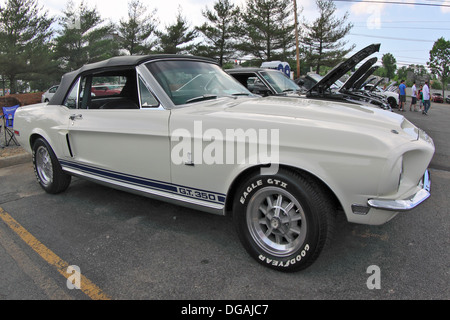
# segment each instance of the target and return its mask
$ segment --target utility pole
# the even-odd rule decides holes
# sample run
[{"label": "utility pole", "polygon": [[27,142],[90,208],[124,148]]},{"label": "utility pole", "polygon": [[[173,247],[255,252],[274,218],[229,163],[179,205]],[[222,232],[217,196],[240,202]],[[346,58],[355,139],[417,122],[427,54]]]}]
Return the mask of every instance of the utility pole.
[{"label": "utility pole", "polygon": [[301,77],[300,76],[300,69],[299,50],[299,46],[298,29],[298,25],[297,8],[297,4],[296,0],[293,0],[294,2],[295,28],[296,47],[296,51],[297,67],[297,78]]}]

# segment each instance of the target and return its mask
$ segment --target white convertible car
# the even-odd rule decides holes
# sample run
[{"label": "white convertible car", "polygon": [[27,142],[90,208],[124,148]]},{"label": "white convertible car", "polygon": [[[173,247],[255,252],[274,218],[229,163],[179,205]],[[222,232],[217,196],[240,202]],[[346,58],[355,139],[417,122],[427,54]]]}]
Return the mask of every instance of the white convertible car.
[{"label": "white convertible car", "polygon": [[[434,153],[434,145],[429,136],[402,116],[376,108],[316,99],[281,97],[260,97],[252,94],[211,60],[198,57],[174,55],[118,57],[85,66],[63,76],[58,90],[49,103],[22,107],[17,111],[14,129],[20,143],[31,153],[38,182],[48,193],[59,193],[68,189],[72,176],[89,179],[112,187],[222,215],[231,214],[241,241],[250,255],[262,264],[278,270],[298,271],[312,264],[330,238],[336,213],[344,214],[349,222],[376,225],[387,222],[399,212],[412,209],[429,197],[430,183],[427,168]],[[105,85],[117,88],[111,95],[92,95],[92,87]]]}]

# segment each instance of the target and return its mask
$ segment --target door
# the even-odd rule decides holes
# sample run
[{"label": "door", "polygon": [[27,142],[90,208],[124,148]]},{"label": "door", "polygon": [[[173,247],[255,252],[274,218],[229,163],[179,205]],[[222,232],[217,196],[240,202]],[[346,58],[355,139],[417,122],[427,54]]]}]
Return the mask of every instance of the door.
[{"label": "door", "polygon": [[[102,72],[83,75],[68,96],[66,106],[73,108],[68,120],[68,130],[67,142],[70,155],[62,164],[64,169],[93,178],[138,189],[147,188],[164,188],[164,182],[170,182],[170,157],[168,131],[168,121],[171,111],[161,108],[158,102],[151,93],[144,81],[134,69],[130,69]],[[93,92],[98,90],[101,86],[102,92],[99,96]]]}]

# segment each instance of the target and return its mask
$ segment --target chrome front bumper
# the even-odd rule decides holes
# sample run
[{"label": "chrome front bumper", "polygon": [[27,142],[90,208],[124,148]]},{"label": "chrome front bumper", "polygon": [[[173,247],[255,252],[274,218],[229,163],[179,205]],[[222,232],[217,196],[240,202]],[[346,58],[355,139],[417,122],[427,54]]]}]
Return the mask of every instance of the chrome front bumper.
[{"label": "chrome front bumper", "polygon": [[421,188],[418,192],[408,199],[402,200],[373,199],[370,199],[368,202],[369,207],[385,210],[394,211],[407,211],[413,209],[427,199],[430,195],[430,189],[431,183],[429,171],[427,170],[419,184]]}]

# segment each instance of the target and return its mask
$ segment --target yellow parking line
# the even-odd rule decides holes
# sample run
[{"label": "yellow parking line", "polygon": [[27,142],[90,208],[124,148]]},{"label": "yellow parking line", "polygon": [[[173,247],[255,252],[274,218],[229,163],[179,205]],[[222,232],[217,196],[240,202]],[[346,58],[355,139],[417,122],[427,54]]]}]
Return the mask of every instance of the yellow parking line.
[{"label": "yellow parking line", "polygon": [[[56,268],[59,273],[68,279],[73,274],[67,273],[68,263],[63,260],[44,245],[31,234],[6,212],[0,207],[0,217],[15,233],[48,263]],[[110,300],[110,298],[98,287],[83,275],[81,275],[81,286],[80,290],[92,299],[95,300]]]}]

